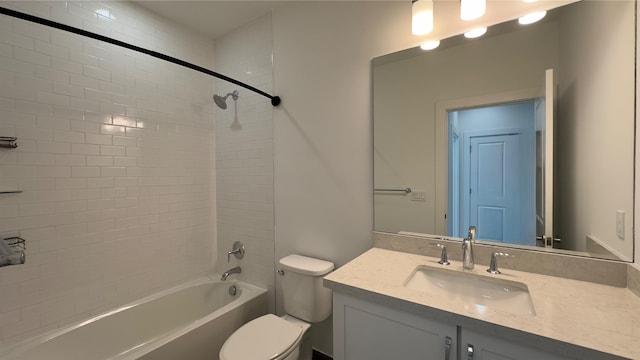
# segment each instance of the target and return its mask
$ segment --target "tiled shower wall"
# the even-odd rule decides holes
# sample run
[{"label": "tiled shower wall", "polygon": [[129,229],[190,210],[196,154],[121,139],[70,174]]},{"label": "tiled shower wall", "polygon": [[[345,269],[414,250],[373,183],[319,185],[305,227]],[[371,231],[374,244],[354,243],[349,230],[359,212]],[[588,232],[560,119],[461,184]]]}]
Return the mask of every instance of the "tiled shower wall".
[{"label": "tiled shower wall", "polygon": [[[274,168],[273,147],[273,108],[268,98],[226,82],[216,81],[216,92],[222,95],[237,90],[240,95],[236,103],[229,97],[227,110],[215,109],[216,159],[218,239],[218,271],[223,271],[237,265],[241,266],[243,271],[239,278],[250,283],[269,289],[273,295],[274,273],[274,216],[273,185]],[[216,70],[271,94],[273,90],[272,57],[272,29],[271,16],[267,15],[215,41],[215,58]],[[226,254],[237,240],[246,245],[246,254],[243,260],[236,260],[233,256],[228,264]],[[271,311],[275,311],[275,297],[272,297]]]},{"label": "tiled shower wall", "polygon": [[[0,345],[55,328],[140,297],[211,270],[215,262],[214,156],[213,109],[212,98],[214,81],[206,75],[101,42],[0,15],[0,136],[17,136],[19,147],[13,150],[0,149],[0,190],[15,189],[24,190],[22,194],[0,195],[0,233],[19,233],[27,242],[26,265],[0,267]],[[2,6],[30,13],[157,51],[209,68],[213,68],[213,42],[180,29],[127,2],[25,2],[0,2]],[[263,106],[243,92],[240,103],[255,109]],[[258,186],[271,187],[268,175]],[[243,111],[239,113],[241,123],[248,128]],[[249,254],[259,253],[251,244]],[[246,147],[248,153],[262,151]]]}]

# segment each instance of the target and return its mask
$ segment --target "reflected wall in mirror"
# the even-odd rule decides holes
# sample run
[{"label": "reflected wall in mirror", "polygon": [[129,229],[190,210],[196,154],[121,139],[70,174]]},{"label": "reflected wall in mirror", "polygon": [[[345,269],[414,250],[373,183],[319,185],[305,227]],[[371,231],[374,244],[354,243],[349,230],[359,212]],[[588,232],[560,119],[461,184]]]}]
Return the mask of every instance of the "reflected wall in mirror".
[{"label": "reflected wall in mirror", "polygon": [[[631,261],[633,256],[635,81],[636,10],[634,1],[582,1],[551,10],[543,21],[523,27],[515,21],[493,26],[481,39],[466,39],[461,36],[445,39],[437,50],[425,51],[415,48],[373,59],[374,133],[374,222],[376,231],[397,233],[401,232],[463,237],[469,225],[477,225],[477,239],[540,249],[535,237],[542,235],[555,238],[554,247],[574,254]],[[556,124],[551,126],[539,117],[545,108]],[[553,139],[545,149],[545,132]],[[402,190],[409,187],[412,192],[380,190]]]}]

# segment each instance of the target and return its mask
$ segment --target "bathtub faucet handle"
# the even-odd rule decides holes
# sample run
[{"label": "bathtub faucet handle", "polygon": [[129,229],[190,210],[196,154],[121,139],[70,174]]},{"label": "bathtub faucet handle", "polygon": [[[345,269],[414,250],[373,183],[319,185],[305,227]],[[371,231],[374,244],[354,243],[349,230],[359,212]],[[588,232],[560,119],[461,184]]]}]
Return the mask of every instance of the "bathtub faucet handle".
[{"label": "bathtub faucet handle", "polygon": [[237,242],[234,242],[232,250],[227,253],[227,261],[230,262],[231,255],[234,255],[237,259],[241,259],[244,257],[245,251],[245,247],[243,243],[239,241],[235,241]]}]

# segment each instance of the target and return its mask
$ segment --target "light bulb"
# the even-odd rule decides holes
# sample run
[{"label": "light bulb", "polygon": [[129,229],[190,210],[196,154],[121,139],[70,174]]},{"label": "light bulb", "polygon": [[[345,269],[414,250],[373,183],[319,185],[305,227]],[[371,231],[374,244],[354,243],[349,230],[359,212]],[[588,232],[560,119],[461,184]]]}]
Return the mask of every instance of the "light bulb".
[{"label": "light bulb", "polygon": [[461,0],[461,10],[460,15],[462,20],[468,21],[476,19],[480,17],[485,14],[486,10],[486,0]]},{"label": "light bulb", "polygon": [[475,38],[479,37],[483,35],[487,32],[487,28],[485,27],[480,27],[482,28],[477,28],[470,31],[464,33],[464,36],[467,38]]},{"label": "light bulb", "polygon": [[439,40],[436,40],[432,41],[428,41],[420,45],[420,48],[423,50],[432,50],[436,48],[440,45],[440,41]]},{"label": "light bulb", "polygon": [[433,13],[433,1],[429,0],[417,0],[412,5],[412,33],[419,36],[424,35],[432,31],[434,26]]},{"label": "light bulb", "polygon": [[540,20],[546,16],[546,11],[538,11],[540,12],[536,12],[528,14],[519,18],[518,22],[523,25],[527,25],[532,24]]},{"label": "light bulb", "polygon": [[461,10],[460,15],[462,20],[467,21],[474,20],[484,15],[486,11],[486,0],[461,0]]}]

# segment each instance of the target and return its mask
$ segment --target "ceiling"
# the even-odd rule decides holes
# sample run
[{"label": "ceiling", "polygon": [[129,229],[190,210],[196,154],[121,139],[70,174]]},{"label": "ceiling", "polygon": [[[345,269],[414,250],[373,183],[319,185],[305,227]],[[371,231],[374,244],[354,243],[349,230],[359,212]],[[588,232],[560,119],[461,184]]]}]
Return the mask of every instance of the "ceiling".
[{"label": "ceiling", "polygon": [[[131,0],[136,4],[176,23],[212,39],[220,37],[269,13],[275,8],[289,2],[302,0],[284,0],[280,1],[262,0],[255,1],[235,0]],[[445,38],[459,33],[466,28],[491,25],[523,15],[531,11],[549,9],[576,1],[578,0],[549,0],[530,2],[523,2],[523,0],[487,0],[487,14],[479,19],[465,22],[459,19],[459,0],[434,0],[435,28],[433,32],[423,37],[415,37],[420,41]],[[407,3],[407,21],[410,21],[410,0],[390,0]],[[319,1],[333,1],[331,0],[315,0]]]},{"label": "ceiling", "polygon": [[159,0],[155,1],[147,0],[133,0],[134,3],[176,23],[212,39],[217,38],[270,12],[275,7],[282,5],[285,1],[249,1],[239,0],[231,1],[209,0],[200,1],[182,0]]}]

